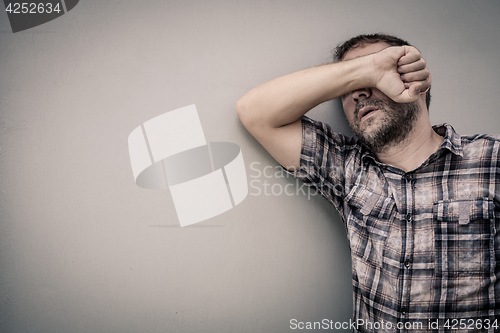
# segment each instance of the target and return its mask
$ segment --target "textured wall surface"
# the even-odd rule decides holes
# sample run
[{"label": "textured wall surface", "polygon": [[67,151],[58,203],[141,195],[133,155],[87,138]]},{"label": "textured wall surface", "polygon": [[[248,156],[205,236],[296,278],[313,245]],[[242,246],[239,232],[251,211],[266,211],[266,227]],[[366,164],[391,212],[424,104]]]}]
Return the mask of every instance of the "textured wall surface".
[{"label": "textured wall surface", "polygon": [[[319,197],[310,197],[296,181],[277,172],[276,163],[245,130],[233,110],[237,99],[252,87],[278,76],[328,62],[334,45],[356,34],[380,31],[399,35],[417,46],[426,58],[433,77],[433,99],[430,110],[433,123],[450,122],[459,133],[499,133],[498,103],[500,68],[500,1],[449,0],[439,1],[241,0],[179,1],[83,0],[70,12],[48,23],[13,34],[3,7],[0,16],[0,331],[6,333],[39,332],[290,332],[290,320],[346,322],[352,314],[349,250],[343,226],[334,209]],[[145,190],[135,185],[128,155],[127,137],[134,128],[159,114],[195,103],[208,141],[227,141],[240,145],[251,187],[248,197],[232,210],[193,226],[180,228],[169,191]],[[310,112],[311,117],[329,122],[338,131],[349,133],[338,101],[331,101]],[[289,184],[289,195],[278,192]]]}]

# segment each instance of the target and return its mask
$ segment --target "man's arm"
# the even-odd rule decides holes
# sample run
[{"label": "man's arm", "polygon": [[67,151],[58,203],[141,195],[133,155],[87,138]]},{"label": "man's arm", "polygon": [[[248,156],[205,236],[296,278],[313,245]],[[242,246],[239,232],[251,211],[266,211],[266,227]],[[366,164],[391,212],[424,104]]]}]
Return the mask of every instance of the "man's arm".
[{"label": "man's arm", "polygon": [[[300,155],[302,135],[300,118],[308,111],[317,105],[355,90],[367,87],[375,87],[397,102],[411,102],[417,100],[421,89],[427,89],[427,78],[422,72],[425,67],[425,63],[416,48],[403,46],[405,47],[391,47],[376,53],[350,60],[307,69],[277,78],[261,85],[253,89],[242,97],[237,103],[236,110],[243,124],[247,129],[279,163],[290,170],[294,170],[300,166]],[[401,73],[406,76],[404,83],[401,78]]]}]

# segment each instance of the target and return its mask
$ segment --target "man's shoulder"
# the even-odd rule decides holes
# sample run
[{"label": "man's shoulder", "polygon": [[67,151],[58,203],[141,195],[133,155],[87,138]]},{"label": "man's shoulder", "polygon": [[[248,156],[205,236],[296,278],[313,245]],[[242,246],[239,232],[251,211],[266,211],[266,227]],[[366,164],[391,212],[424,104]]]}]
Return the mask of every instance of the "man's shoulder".
[{"label": "man's shoulder", "polygon": [[498,161],[495,163],[500,163],[500,154],[498,153],[500,145],[500,135],[484,134],[474,134],[470,135],[462,135],[461,138],[463,150],[463,156],[467,159],[482,161],[486,160],[493,161],[493,160]]},{"label": "man's shoulder", "polygon": [[450,124],[444,123],[442,124],[432,126],[436,132],[441,135],[453,142],[457,143],[468,144],[476,142],[485,141],[500,142],[500,134],[458,134]]},{"label": "man's shoulder", "polygon": [[467,135],[462,135],[462,140],[467,141],[471,143],[484,140],[488,141],[499,142],[500,142],[500,134],[465,134]]},{"label": "man's shoulder", "polygon": [[315,139],[320,141],[325,140],[329,141],[341,146],[347,146],[354,147],[358,146],[358,141],[356,137],[352,136],[346,135],[342,133],[332,130],[331,126],[327,123],[322,121],[315,120],[306,116],[302,116],[301,121],[302,119],[303,130],[307,132],[314,132],[317,136]]}]

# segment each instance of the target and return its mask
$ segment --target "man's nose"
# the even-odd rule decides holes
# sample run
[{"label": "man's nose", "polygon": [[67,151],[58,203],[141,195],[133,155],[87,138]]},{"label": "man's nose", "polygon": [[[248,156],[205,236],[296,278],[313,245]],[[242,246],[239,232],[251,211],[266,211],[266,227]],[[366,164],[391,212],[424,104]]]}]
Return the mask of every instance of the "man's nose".
[{"label": "man's nose", "polygon": [[361,88],[363,89],[359,89],[352,92],[352,97],[354,102],[357,103],[363,99],[368,99],[372,94],[372,92],[370,88]]}]

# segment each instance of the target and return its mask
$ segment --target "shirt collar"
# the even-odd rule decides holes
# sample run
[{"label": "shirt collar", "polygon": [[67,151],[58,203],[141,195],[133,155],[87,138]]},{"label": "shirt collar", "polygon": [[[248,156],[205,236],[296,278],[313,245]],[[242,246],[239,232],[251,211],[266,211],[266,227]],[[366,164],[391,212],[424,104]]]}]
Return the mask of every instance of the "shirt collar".
[{"label": "shirt collar", "polygon": [[463,151],[462,140],[461,136],[457,133],[451,125],[445,123],[438,125],[434,125],[433,128],[435,132],[444,137],[443,143],[441,145],[439,150],[447,149],[454,154],[459,156],[463,156]]},{"label": "shirt collar", "polygon": [[[446,123],[441,124],[433,126],[433,130],[440,135],[444,137],[444,139],[441,145],[438,150],[439,151],[446,149],[450,151],[454,154],[459,156],[463,156],[462,138],[454,129],[452,126]],[[360,144],[361,148],[362,155],[362,159],[369,158],[373,160],[377,163],[379,162],[374,154],[368,149]]]}]

